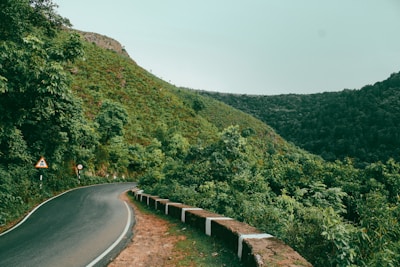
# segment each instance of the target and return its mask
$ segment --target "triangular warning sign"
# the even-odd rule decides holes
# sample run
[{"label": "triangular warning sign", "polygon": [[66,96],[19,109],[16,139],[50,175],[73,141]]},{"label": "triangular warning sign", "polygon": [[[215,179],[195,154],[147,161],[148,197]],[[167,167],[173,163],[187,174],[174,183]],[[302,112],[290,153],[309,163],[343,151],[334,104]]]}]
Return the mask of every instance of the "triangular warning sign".
[{"label": "triangular warning sign", "polygon": [[45,157],[41,157],[40,159],[35,166],[35,168],[48,168],[48,166],[44,158]]}]

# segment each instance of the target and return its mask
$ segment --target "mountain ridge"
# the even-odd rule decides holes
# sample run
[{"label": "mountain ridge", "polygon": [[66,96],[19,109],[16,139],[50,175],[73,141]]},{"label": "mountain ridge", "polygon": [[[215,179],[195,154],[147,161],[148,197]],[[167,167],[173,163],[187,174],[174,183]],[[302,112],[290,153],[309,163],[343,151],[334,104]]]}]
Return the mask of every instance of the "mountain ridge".
[{"label": "mountain ridge", "polygon": [[[305,95],[295,94],[272,96],[262,96],[223,94],[201,91],[201,93],[215,98],[223,102],[248,113],[271,125],[274,129],[286,139],[308,151],[317,154],[330,161],[347,157],[353,158],[361,163],[366,162],[385,161],[391,158],[399,160],[399,141],[400,122],[398,118],[400,114],[399,106],[400,92],[400,73],[393,73],[385,80],[353,90],[346,89],[339,92],[328,92]],[[350,128],[345,125],[352,125]]]}]

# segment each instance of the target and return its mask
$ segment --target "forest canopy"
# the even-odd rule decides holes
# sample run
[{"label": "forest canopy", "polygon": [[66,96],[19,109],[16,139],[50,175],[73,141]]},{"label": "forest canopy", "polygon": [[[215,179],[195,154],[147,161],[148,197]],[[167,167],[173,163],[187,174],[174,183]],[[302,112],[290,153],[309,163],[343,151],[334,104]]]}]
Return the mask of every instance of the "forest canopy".
[{"label": "forest canopy", "polygon": [[287,140],[315,154],[321,155],[325,159],[331,161],[348,157],[352,158],[360,164],[381,161],[386,162],[390,157],[400,161],[400,73],[393,73],[388,79],[374,84],[365,86],[359,90],[344,90],[340,92],[330,92],[307,95],[297,95],[293,94],[287,95],[265,96],[225,94],[207,92],[203,93],[250,114],[260,119],[272,127]]}]

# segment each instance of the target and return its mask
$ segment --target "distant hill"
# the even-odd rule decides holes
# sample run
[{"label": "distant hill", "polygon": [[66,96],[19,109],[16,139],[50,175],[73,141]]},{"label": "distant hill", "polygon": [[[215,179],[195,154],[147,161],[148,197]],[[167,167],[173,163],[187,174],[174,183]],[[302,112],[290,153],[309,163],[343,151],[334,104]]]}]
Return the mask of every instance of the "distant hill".
[{"label": "distant hill", "polygon": [[390,158],[400,160],[400,73],[394,73],[386,80],[365,86],[358,90],[344,90],[340,92],[330,92],[306,95],[300,95],[294,94],[269,96],[225,94],[208,92],[200,92],[204,95],[210,96],[256,117],[273,127],[281,136],[308,151],[320,155],[325,159],[330,161],[347,157],[353,158],[361,162],[368,162],[385,161]]}]

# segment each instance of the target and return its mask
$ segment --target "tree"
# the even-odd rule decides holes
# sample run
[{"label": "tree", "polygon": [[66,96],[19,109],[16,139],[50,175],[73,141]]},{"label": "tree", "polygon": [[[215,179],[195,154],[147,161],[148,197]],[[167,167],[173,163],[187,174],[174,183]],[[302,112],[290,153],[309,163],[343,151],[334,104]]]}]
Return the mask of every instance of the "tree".
[{"label": "tree", "polygon": [[23,34],[30,30],[32,26],[27,19],[31,11],[31,7],[29,6],[28,1],[16,0],[2,0],[0,3],[0,41],[11,40],[19,40],[22,38]]},{"label": "tree", "polygon": [[[86,123],[81,112],[81,104],[68,88],[70,80],[62,65],[62,61],[53,59],[53,55],[58,51],[55,45],[50,49],[51,42],[46,44],[40,39],[34,36],[26,36],[21,44],[12,42],[1,42],[0,47],[1,56],[0,61],[1,68],[0,75],[2,79],[0,95],[0,118],[3,128],[15,130],[4,131],[0,146],[10,146],[17,143],[9,144],[14,139],[3,135],[7,133],[11,134],[20,133],[31,155],[45,155],[52,158],[56,162],[61,162],[64,153],[70,151],[69,145],[78,142],[75,130],[76,122]],[[76,43],[75,51],[62,58],[64,61],[73,60],[80,55],[80,44]],[[10,160],[4,158],[3,162]],[[76,36],[70,37],[75,40]],[[21,140],[20,145],[24,145]]]},{"label": "tree", "polygon": [[55,35],[56,29],[63,25],[67,26],[71,25],[68,19],[62,17],[56,13],[57,5],[50,0],[2,0],[0,3],[0,41],[5,41],[7,40],[17,42],[21,42],[23,37],[24,37],[28,34],[38,30],[50,35]]},{"label": "tree", "polygon": [[122,136],[123,134],[124,125],[128,122],[128,116],[127,112],[124,107],[120,104],[109,100],[105,100],[102,104],[99,113],[95,119],[99,126],[98,130],[101,136],[101,141],[105,143],[109,141],[112,138],[118,136]]},{"label": "tree", "polygon": [[197,112],[197,113],[205,108],[205,105],[203,101],[201,100],[199,96],[196,96],[196,97],[193,101],[192,107],[195,112]]}]

